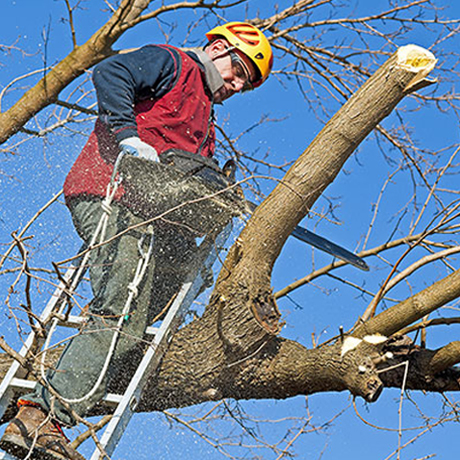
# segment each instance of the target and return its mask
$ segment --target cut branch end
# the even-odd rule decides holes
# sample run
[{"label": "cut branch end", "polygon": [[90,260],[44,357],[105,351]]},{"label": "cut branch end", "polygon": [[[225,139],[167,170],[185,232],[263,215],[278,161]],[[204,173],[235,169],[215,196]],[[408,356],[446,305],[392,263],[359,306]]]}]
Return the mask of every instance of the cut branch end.
[{"label": "cut branch end", "polygon": [[417,45],[409,44],[398,49],[397,54],[397,65],[406,70],[415,74],[414,78],[408,83],[405,89],[406,93],[412,92],[435,83],[437,80],[430,80],[425,78],[435,67],[437,60],[433,53]]}]

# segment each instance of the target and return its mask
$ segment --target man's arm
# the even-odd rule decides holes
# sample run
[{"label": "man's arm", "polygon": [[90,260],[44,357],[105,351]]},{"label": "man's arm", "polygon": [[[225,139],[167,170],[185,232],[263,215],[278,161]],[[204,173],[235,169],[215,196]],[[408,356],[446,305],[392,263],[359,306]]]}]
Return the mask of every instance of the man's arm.
[{"label": "man's arm", "polygon": [[118,142],[134,137],[138,137],[134,108],[135,103],[141,100],[149,98],[159,98],[168,92],[176,83],[180,70],[180,57],[175,50],[159,46],[149,45],[129,53],[116,55],[106,59],[96,66],[93,73],[93,80],[97,95],[100,117],[108,125],[110,130],[114,133]]}]

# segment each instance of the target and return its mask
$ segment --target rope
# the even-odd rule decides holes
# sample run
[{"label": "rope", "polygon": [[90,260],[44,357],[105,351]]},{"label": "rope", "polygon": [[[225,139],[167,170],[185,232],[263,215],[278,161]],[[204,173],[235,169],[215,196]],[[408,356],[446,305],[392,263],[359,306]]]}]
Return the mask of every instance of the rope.
[{"label": "rope", "polygon": [[[154,239],[153,234],[153,230],[149,226],[150,240],[148,252],[139,251],[141,256],[138,263],[135,274],[132,281],[128,286],[128,290],[129,292],[127,300],[117,323],[105,362],[97,380],[92,389],[85,395],[79,398],[74,399],[70,399],[59,396],[66,402],[72,404],[83,402],[93,396],[102,382],[107,372],[111,360],[116,347],[123,323],[129,321],[129,312],[132,302],[138,293],[138,286],[142,280],[149,263],[150,257],[153,251],[153,245]],[[139,242],[139,246],[141,246],[147,236],[145,233]]]}]

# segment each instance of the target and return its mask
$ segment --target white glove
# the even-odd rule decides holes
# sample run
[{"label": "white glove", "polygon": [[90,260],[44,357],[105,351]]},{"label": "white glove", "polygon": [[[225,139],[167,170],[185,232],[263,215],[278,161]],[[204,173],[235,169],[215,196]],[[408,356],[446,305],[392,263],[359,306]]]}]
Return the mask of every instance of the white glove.
[{"label": "white glove", "polygon": [[125,153],[152,161],[159,162],[159,157],[157,152],[155,148],[148,144],[144,142],[138,137],[130,137],[125,139],[120,142],[120,147],[122,152]]}]

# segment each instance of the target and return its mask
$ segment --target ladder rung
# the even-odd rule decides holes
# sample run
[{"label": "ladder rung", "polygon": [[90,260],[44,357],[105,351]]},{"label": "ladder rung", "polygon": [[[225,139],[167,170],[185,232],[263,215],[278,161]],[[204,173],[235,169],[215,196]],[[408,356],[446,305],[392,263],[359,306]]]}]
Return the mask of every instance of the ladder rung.
[{"label": "ladder rung", "polygon": [[83,316],[70,315],[66,318],[65,319],[65,315],[60,315],[56,314],[55,316],[59,319],[59,325],[62,326],[66,327],[77,328],[81,327],[87,320],[87,318]]},{"label": "ladder rung", "polygon": [[[36,381],[30,380],[15,377],[12,378],[9,386],[13,389],[29,390],[31,391],[35,389],[36,385]],[[69,327],[76,327],[84,322],[86,318],[79,316],[69,316],[68,320],[65,321],[62,325]],[[104,402],[109,406],[116,405],[122,400],[122,396],[110,393],[104,398]],[[148,327],[145,333],[149,336],[154,336],[158,333],[159,329],[158,327]]]},{"label": "ladder rung", "polygon": [[[30,391],[34,390],[37,384],[36,381],[17,378],[13,378],[9,386],[15,389],[30,390]],[[111,406],[116,406],[122,401],[123,395],[113,394],[115,393],[110,393],[105,396],[103,400],[106,405]]]},{"label": "ladder rung", "polygon": [[13,388],[18,389],[22,389],[31,390],[35,389],[36,383],[37,385],[36,381],[29,380],[18,378],[13,378],[11,381],[10,386]]},{"label": "ladder rung", "polygon": [[[83,316],[78,316],[70,315],[65,319],[64,315],[55,315],[59,320],[59,325],[65,327],[78,328],[82,326],[87,320],[87,318]],[[151,336],[155,336],[158,332],[160,328],[151,326],[146,329],[146,335]]]},{"label": "ladder rung", "polygon": [[115,393],[108,393],[103,399],[103,401],[106,405],[111,406],[116,406],[122,401],[123,397],[123,395],[113,394]]},{"label": "ladder rung", "polygon": [[159,329],[159,327],[155,327],[151,326],[146,329],[146,335],[150,336],[154,336],[158,333]]},{"label": "ladder rung", "polygon": [[[30,391],[34,390],[37,384],[36,381],[17,378],[13,378],[9,386],[14,389],[28,390]],[[110,406],[116,406],[122,401],[123,395],[113,394],[115,393],[108,393],[103,399],[104,403]]]}]

